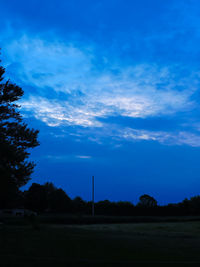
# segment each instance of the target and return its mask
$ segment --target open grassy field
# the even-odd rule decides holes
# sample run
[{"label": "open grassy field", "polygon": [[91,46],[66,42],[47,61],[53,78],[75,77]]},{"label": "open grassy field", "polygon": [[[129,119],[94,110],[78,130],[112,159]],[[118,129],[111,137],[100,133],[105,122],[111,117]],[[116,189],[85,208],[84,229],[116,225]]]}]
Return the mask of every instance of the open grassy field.
[{"label": "open grassy field", "polygon": [[78,225],[40,225],[39,229],[35,229],[30,225],[0,225],[0,266],[65,266],[148,266],[200,266],[200,222],[163,222],[159,223],[112,224]]}]

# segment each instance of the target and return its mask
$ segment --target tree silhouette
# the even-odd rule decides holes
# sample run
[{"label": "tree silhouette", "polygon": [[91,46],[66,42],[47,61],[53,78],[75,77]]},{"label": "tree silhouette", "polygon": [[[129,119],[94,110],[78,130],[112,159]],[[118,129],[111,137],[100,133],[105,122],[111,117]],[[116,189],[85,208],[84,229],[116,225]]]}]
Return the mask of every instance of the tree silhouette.
[{"label": "tree silhouette", "polygon": [[20,106],[15,103],[23,96],[23,90],[18,86],[12,83],[8,80],[4,82],[4,77],[5,69],[0,65],[0,207],[9,206],[12,201],[13,203],[14,197],[18,191],[20,187],[26,184],[30,178],[30,174],[32,173],[34,167],[34,163],[27,160],[30,154],[28,150],[38,145],[37,136],[39,131],[32,129],[28,128],[27,124],[23,122],[22,117],[18,109]]},{"label": "tree silhouette", "polygon": [[141,196],[140,195],[138,206],[146,208],[150,208],[158,206],[157,205],[157,201],[152,197],[146,194],[145,194]]},{"label": "tree silhouette", "polygon": [[38,183],[33,183],[28,190],[24,192],[25,194],[25,207],[32,210],[39,212],[67,212],[71,211],[71,200],[64,190],[57,188],[51,183],[48,182],[43,185],[37,184]]}]

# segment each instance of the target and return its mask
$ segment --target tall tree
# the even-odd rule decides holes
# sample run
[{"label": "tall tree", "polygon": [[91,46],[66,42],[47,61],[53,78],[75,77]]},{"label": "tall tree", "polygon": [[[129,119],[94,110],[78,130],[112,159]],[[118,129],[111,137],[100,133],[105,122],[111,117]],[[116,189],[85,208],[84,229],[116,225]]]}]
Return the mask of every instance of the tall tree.
[{"label": "tall tree", "polygon": [[15,103],[23,96],[23,89],[7,80],[4,79],[5,69],[0,65],[0,207],[4,207],[9,206],[14,199],[14,195],[16,195],[20,187],[26,184],[30,178],[30,176],[33,171],[34,163],[28,160],[29,154],[30,154],[29,149],[34,147],[39,144],[37,140],[38,130],[30,129],[26,123],[24,123],[21,115],[19,111],[20,106]]}]

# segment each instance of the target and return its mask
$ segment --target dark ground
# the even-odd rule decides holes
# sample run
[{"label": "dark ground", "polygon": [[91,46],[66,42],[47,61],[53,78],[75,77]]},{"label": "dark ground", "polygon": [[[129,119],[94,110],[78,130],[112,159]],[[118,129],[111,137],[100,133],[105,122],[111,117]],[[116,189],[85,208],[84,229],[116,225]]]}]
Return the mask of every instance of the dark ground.
[{"label": "dark ground", "polygon": [[22,266],[85,266],[163,266],[200,266],[200,222],[162,222],[158,223],[142,223],[120,224],[70,225],[58,224],[40,224],[36,223],[32,224],[4,224],[0,225],[0,266]]}]

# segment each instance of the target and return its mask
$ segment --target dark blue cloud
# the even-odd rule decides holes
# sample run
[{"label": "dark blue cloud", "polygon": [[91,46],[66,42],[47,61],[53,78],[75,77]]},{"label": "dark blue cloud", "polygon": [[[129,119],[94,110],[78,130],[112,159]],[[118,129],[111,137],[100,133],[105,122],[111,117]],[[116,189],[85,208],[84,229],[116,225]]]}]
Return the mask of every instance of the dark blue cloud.
[{"label": "dark blue cloud", "polygon": [[115,60],[116,56],[123,59],[123,61],[132,63],[137,62],[151,61],[164,63],[171,62],[190,64],[198,64],[199,60],[199,37],[197,23],[198,15],[199,3],[196,1],[190,1],[191,4],[183,4],[182,1],[149,1],[145,0],[141,1],[111,1],[93,1],[89,0],[79,1],[53,1],[1,1],[1,6],[4,11],[1,20],[9,22],[14,28],[20,31],[28,31],[38,35],[49,35],[56,34],[55,38],[68,39],[73,39],[80,42],[91,42],[97,43],[100,47],[98,51],[100,55],[103,48],[103,54]]}]

